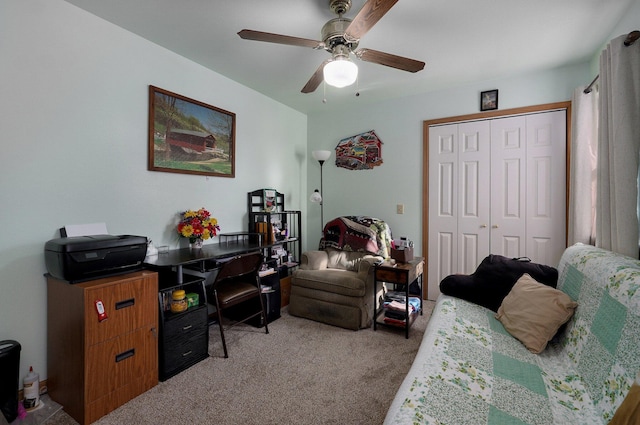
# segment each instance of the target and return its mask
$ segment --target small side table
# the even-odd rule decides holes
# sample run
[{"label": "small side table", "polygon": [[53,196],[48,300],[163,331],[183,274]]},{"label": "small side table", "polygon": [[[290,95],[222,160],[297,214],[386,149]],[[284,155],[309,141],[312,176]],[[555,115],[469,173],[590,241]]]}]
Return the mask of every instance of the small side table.
[{"label": "small side table", "polygon": [[418,313],[410,314],[409,309],[410,286],[413,282],[417,282],[420,292],[419,296],[420,300],[419,314],[423,315],[422,294],[423,286],[422,282],[424,263],[424,257],[416,257],[408,263],[397,263],[393,265],[387,261],[375,266],[374,273],[374,314],[373,327],[375,332],[378,324],[389,326],[393,326],[383,322],[378,322],[378,317],[384,314],[384,308],[378,303],[377,290],[379,282],[391,283],[396,287],[403,284],[405,291],[405,336],[408,340],[409,330]]}]

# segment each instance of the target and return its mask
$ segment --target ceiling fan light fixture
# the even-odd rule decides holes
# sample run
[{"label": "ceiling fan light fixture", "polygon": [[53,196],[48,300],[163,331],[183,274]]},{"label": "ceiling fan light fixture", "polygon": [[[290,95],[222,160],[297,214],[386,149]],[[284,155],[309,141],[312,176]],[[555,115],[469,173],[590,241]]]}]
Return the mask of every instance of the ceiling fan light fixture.
[{"label": "ceiling fan light fixture", "polygon": [[[351,19],[343,17],[352,7],[352,0],[323,0],[329,3],[330,10],[339,16],[325,23],[321,30],[321,41],[298,37],[245,29],[237,33],[242,39],[304,47],[330,52],[333,57],[321,63],[301,90],[301,93],[313,93],[323,81],[327,84],[340,88],[351,85],[358,80],[358,67],[350,60],[351,54],[363,61],[414,73],[424,69],[424,62],[371,49],[358,49],[359,42],[365,34],[396,4],[399,0],[359,0],[365,2],[355,17]],[[327,103],[325,98],[322,103]]]},{"label": "ceiling fan light fixture", "polygon": [[323,69],[323,74],[325,82],[330,85],[338,88],[342,88],[351,85],[356,81],[358,74],[358,66],[346,57],[338,56],[326,64]]}]

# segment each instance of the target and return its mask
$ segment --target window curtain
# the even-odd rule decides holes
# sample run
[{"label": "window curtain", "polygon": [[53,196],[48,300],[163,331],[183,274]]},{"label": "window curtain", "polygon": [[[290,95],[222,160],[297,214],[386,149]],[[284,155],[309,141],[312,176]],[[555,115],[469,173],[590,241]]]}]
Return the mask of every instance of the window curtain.
[{"label": "window curtain", "polygon": [[585,86],[575,89],[572,100],[572,129],[571,150],[568,235],[568,241],[569,245],[580,242],[585,244],[594,245],[596,236],[595,225],[597,148],[598,132],[598,89],[596,85],[589,93],[584,93]]},{"label": "window curtain", "polygon": [[600,56],[599,99],[599,117],[597,167],[596,234],[596,245],[609,250],[637,258],[639,253],[638,210],[638,171],[640,148],[640,43],[635,43],[628,47],[624,45],[625,35],[612,39]]}]

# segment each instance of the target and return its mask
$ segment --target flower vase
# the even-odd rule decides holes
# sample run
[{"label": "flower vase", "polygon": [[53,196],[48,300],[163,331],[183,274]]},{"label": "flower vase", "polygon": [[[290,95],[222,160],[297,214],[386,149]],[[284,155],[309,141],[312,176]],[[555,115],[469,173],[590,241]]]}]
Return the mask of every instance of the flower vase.
[{"label": "flower vase", "polygon": [[195,249],[201,249],[203,246],[203,240],[201,239],[196,239],[195,242],[191,243],[190,244],[190,248]]}]

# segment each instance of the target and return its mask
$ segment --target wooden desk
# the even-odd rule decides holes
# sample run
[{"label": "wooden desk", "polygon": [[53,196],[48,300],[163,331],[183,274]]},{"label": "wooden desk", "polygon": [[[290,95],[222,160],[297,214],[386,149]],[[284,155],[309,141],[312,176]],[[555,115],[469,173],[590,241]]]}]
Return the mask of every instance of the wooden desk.
[{"label": "wooden desk", "polygon": [[[397,263],[393,265],[389,262],[384,262],[375,266],[374,275],[374,314],[373,327],[375,331],[378,324],[382,325],[393,326],[383,322],[378,322],[378,317],[384,314],[382,306],[379,306],[377,295],[378,282],[384,282],[392,284],[396,286],[400,285],[404,286],[405,294],[405,311],[409,313],[409,299],[410,295],[409,290],[410,286],[413,282],[417,282],[420,290],[419,294],[413,294],[420,298],[419,314],[423,315],[422,296],[422,280],[424,264],[424,257],[417,257],[408,263]],[[405,336],[408,340],[409,329],[417,314],[411,314],[405,313]]]}]

